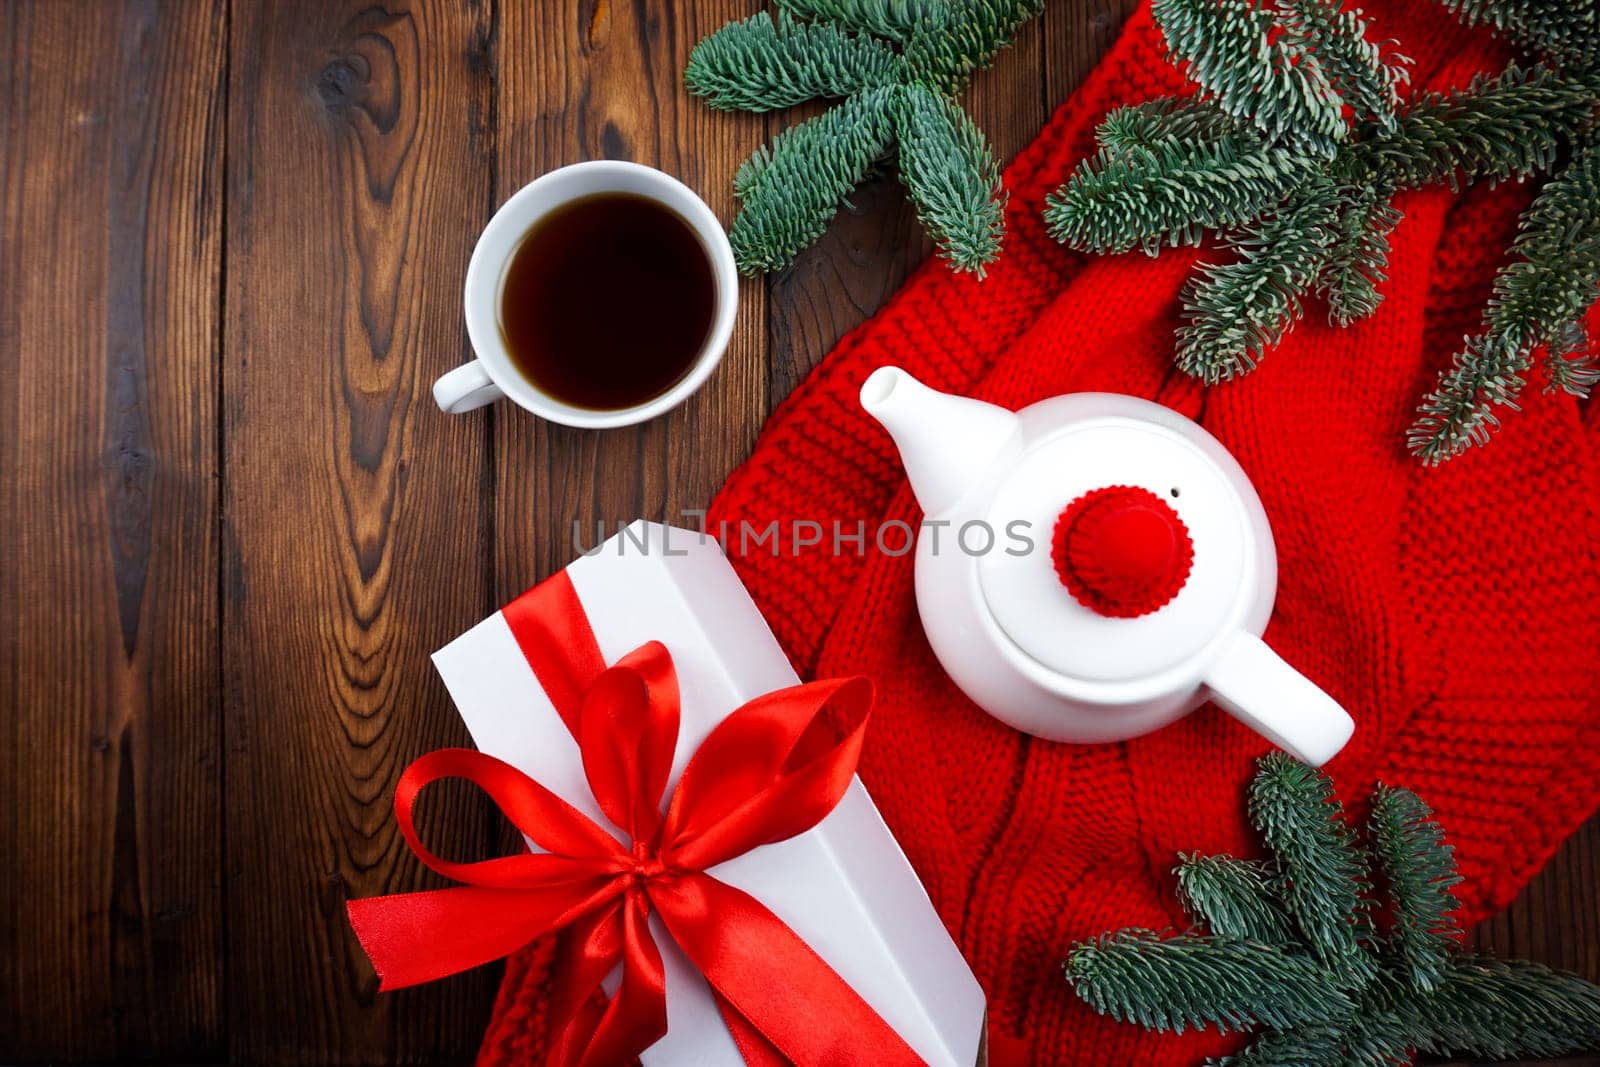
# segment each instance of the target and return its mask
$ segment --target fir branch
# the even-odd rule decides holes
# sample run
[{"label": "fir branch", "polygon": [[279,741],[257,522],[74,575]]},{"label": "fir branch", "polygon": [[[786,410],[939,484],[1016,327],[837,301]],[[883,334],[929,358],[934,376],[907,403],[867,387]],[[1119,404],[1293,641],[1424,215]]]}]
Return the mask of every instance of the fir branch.
[{"label": "fir branch", "polygon": [[1567,60],[1586,63],[1600,59],[1600,8],[1587,0],[1439,0],[1468,25],[1487,25],[1517,41],[1531,50]]},{"label": "fir branch", "polygon": [[1520,257],[1499,272],[1486,316],[1486,333],[1468,340],[1425,403],[1408,439],[1413,452],[1431,465],[1487,440],[1498,423],[1495,407],[1515,407],[1536,347],[1556,340],[1568,324],[1578,320],[1600,292],[1600,142],[1586,147],[1560,175],[1548,182],[1525,216],[1513,249]]},{"label": "fir branch", "polygon": [[958,270],[983,272],[983,267],[998,257],[1003,232],[1005,198],[1000,186],[998,165],[982,134],[965,113],[952,102],[922,86],[914,84],[899,88],[894,111],[900,173],[917,207],[919,221],[936,240],[944,257]]},{"label": "fir branch", "polygon": [[831,24],[798,22],[783,13],[775,20],[761,13],[743,21],[730,23],[698,43],[692,51],[684,75],[686,87],[716,109],[762,111],[784,108],[818,97],[840,97],[894,81],[898,59],[890,48],[866,36],[844,32]]},{"label": "fir branch", "polygon": [[1584,323],[1575,321],[1561,328],[1549,344],[1543,365],[1547,379],[1545,393],[1560,392],[1580,398],[1587,397],[1595,385],[1600,383],[1600,367],[1596,367],[1596,356],[1592,349],[1592,343]]},{"label": "fir branch", "polygon": [[1444,94],[1428,93],[1414,100],[1402,111],[1393,130],[1354,147],[1354,152],[1365,169],[1401,189],[1447,182],[1456,190],[1463,182],[1484,178],[1495,182],[1547,172],[1564,145],[1572,143],[1593,119],[1600,87],[1589,79],[1564,77],[1549,67],[1522,68],[1512,64],[1497,77],[1476,76],[1467,89]]},{"label": "fir branch", "polygon": [[1339,202],[1327,262],[1315,286],[1328,305],[1330,321],[1343,327],[1375,313],[1382,301],[1378,286],[1385,282],[1390,245],[1389,236],[1402,220],[1402,213],[1392,205],[1392,189],[1377,184],[1338,189]]},{"label": "fir branch", "polygon": [[1213,141],[1221,135],[1238,135],[1241,131],[1236,120],[1213,104],[1184,97],[1165,97],[1139,104],[1121,106],[1109,112],[1096,130],[1098,144],[1113,155],[1123,155],[1136,149],[1151,151],[1169,143],[1200,140]]},{"label": "fir branch", "polygon": [[1251,0],[1153,0],[1152,12],[1174,56],[1186,65],[1187,72],[1225,112],[1256,126],[1272,141],[1304,145],[1310,150],[1328,156],[1348,132],[1340,100],[1319,58],[1299,43],[1275,35],[1274,7]]},{"label": "fir branch", "polygon": [[781,0],[777,19],[760,16],[729,24],[696,45],[684,75],[687,87],[714,107],[767,111],[821,98],[845,98],[835,109],[784,132],[741,164],[734,178],[735,193],[744,203],[729,235],[742,272],[779,270],[820,234],[851,188],[900,153],[900,172],[922,221],[956,269],[979,271],[998,254],[1004,223],[1004,198],[999,185],[999,168],[980,131],[950,98],[977,67],[987,64],[1023,22],[1039,13],[1044,0]]},{"label": "fir branch", "polygon": [[1125,930],[1076,947],[1064,965],[1076,993],[1098,1012],[1152,1028],[1176,1032],[1213,1025],[1226,1032],[1264,1024],[1278,1030],[1340,1013],[1352,1007],[1343,993],[1329,985],[1316,965],[1263,943],[1186,934],[1165,938],[1147,930]]},{"label": "fir branch", "polygon": [[1385,129],[1392,129],[1400,102],[1399,89],[1410,79],[1405,57],[1386,58],[1380,46],[1365,39],[1370,23],[1359,9],[1343,10],[1339,0],[1279,0],[1284,45],[1293,53],[1316,56],[1334,90],[1359,118],[1373,121]]},{"label": "fir branch", "polygon": [[1428,806],[1409,790],[1379,786],[1374,794],[1369,824],[1374,853],[1386,879],[1392,908],[1389,942],[1404,967],[1411,987],[1432,992],[1442,982],[1460,930],[1453,915],[1459,904],[1451,890],[1462,880],[1457,873],[1453,852]]},{"label": "fir branch", "polygon": [[780,7],[792,15],[809,20],[834,22],[843,27],[903,44],[920,28],[941,23],[948,15],[951,0],[778,0]]},{"label": "fir branch", "polygon": [[1301,314],[1301,300],[1319,276],[1328,259],[1336,208],[1332,190],[1324,188],[1297,200],[1261,222],[1257,228],[1232,234],[1225,243],[1239,253],[1237,261],[1203,266],[1184,288],[1185,324],[1179,329],[1176,358],[1179,368],[1211,384],[1243,374],[1254,367],[1266,349],[1274,345]]},{"label": "fir branch", "polygon": [[1010,44],[1018,28],[1042,12],[1044,0],[950,0],[949,12],[934,31],[918,33],[912,37],[904,52],[909,80],[920,81],[946,94],[959,93],[974,72],[989,65],[998,51]]},{"label": "fir branch", "polygon": [[892,87],[869,90],[775,137],[770,147],[761,149],[742,166],[734,181],[743,204],[728,235],[741,270],[747,273],[775,270],[787,265],[800,250],[820,236],[842,202],[886,148],[891,136],[891,107],[896,90]]},{"label": "fir branch", "polygon": [[1273,893],[1274,873],[1261,863],[1224,856],[1184,855],[1176,870],[1179,898],[1186,912],[1212,933],[1223,937],[1281,944],[1289,939],[1289,922],[1278,906]]},{"label": "fir branch", "polygon": [[1451,367],[1443,374],[1437,387],[1425,396],[1407,438],[1408,449],[1427,465],[1434,466],[1465,451],[1469,447],[1486,444],[1500,424],[1496,408],[1519,410],[1515,400],[1525,386],[1526,357],[1508,339],[1485,334],[1466,338],[1462,349],[1455,356]]},{"label": "fir branch", "polygon": [[1281,891],[1289,911],[1316,957],[1346,981],[1366,979],[1375,968],[1362,943],[1370,926],[1367,864],[1359,851],[1328,777],[1284,754],[1277,752],[1264,758],[1249,791],[1249,819],[1273,852],[1282,870]]},{"label": "fir branch", "polygon": [[1065,184],[1047,197],[1044,215],[1051,236],[1081,250],[1118,253],[1139,247],[1154,256],[1165,242],[1174,246],[1198,243],[1204,230],[1237,226],[1266,213],[1303,181],[1315,163],[1284,149],[1267,147],[1249,133],[1221,133],[1210,139],[1162,141],[1150,149],[1102,150],[1078,169]]},{"label": "fir branch", "polygon": [[1184,857],[1178,870],[1181,898],[1192,913],[1236,928],[1255,927],[1265,940],[1191,933],[1167,939],[1137,927],[1078,944],[1069,955],[1065,970],[1076,993],[1099,1013],[1168,1032],[1203,1026],[1254,1031],[1253,1043],[1237,1054],[1210,1062],[1216,1067],[1404,1067],[1417,1049],[1448,1057],[1524,1058],[1600,1050],[1600,987],[1538,965],[1461,956],[1449,920],[1454,861],[1424,803],[1406,790],[1378,788],[1370,822],[1370,848],[1386,873],[1395,928],[1384,952],[1372,955],[1366,858],[1346,824],[1327,777],[1278,753],[1261,759],[1250,793],[1250,818],[1265,836],[1273,857],[1261,863],[1224,857]]},{"label": "fir branch", "polygon": [[1331,1064],[1342,1064],[1340,1033],[1336,1028],[1311,1024],[1302,1024],[1288,1031],[1272,1030],[1264,1032],[1242,1051],[1234,1055],[1208,1060],[1208,1067],[1327,1067]]},{"label": "fir branch", "polygon": [[1600,988],[1574,976],[1533,963],[1517,961],[1505,962],[1467,955],[1453,961],[1438,992],[1430,999],[1417,1042],[1421,1049],[1442,1055],[1463,1054],[1490,1059],[1549,1057],[1600,1050]]},{"label": "fir branch", "polygon": [[1369,977],[1357,995],[1357,1010],[1344,1018],[1330,1023],[1338,1032],[1336,1043],[1338,1055],[1326,1062],[1344,1067],[1409,1067],[1415,1042],[1414,1033],[1420,1007],[1415,991],[1391,970],[1381,969]]},{"label": "fir branch", "polygon": [[1358,1011],[1348,1024],[1339,1044],[1339,1055],[1325,1064],[1337,1064],[1341,1067],[1408,1067],[1412,1062],[1410,1033],[1394,1015]]},{"label": "fir branch", "polygon": [[1521,348],[1552,341],[1568,323],[1579,320],[1600,293],[1600,140],[1585,147],[1563,172],[1547,183],[1523,218],[1521,228],[1512,250],[1520,257],[1501,272],[1485,319],[1492,333],[1510,338]]},{"label": "fir branch", "polygon": [[[1600,382],[1600,371],[1568,329],[1600,286],[1590,235],[1600,204],[1582,169],[1600,129],[1600,3],[1563,0],[1440,0],[1468,22],[1485,22],[1542,50],[1545,62],[1475,79],[1464,89],[1400,100],[1409,61],[1368,38],[1371,22],[1341,0],[1152,0],[1152,11],[1174,59],[1202,89],[1196,99],[1163,99],[1111,112],[1097,131],[1100,149],[1046,200],[1045,217],[1050,235],[1081,250],[1117,253],[1139,246],[1154,256],[1165,245],[1194,244],[1214,230],[1241,252],[1236,262],[1202,268],[1184,291],[1186,323],[1179,334],[1179,366],[1211,383],[1246,372],[1292,327],[1309,286],[1326,299],[1330,321],[1342,327],[1378,311],[1392,235],[1401,218],[1392,200],[1398,191],[1440,183],[1493,182],[1547,174],[1571,154],[1578,160],[1553,182],[1565,244],[1537,238],[1552,223],[1530,214],[1517,245],[1520,260],[1502,272],[1481,336],[1470,338],[1423,406],[1407,442],[1426,462],[1437,462],[1490,437],[1499,407],[1513,406],[1540,345],[1550,388],[1581,395]],[[1312,218],[1330,186],[1337,207],[1328,221]],[[1298,261],[1277,246],[1284,239],[1307,260]],[[1306,263],[1318,268],[1308,283]]]}]

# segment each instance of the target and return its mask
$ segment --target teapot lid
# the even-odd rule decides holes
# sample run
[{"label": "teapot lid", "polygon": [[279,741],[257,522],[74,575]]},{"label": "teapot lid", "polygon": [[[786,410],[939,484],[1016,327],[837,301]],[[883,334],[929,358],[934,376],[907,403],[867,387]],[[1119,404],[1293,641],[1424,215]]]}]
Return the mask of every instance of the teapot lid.
[{"label": "teapot lid", "polygon": [[[978,559],[979,584],[993,620],[1016,648],[1052,673],[1086,683],[1132,683],[1183,670],[1237,630],[1258,592],[1264,555],[1270,582],[1276,579],[1271,542],[1258,498],[1234,459],[1203,429],[1167,409],[1134,398],[1102,396],[1101,408],[1114,413],[1071,420],[1032,444],[1000,484],[985,518],[992,529],[1005,536],[1022,521],[1035,545],[1030,552],[994,550]],[[1080,407],[1088,398],[1080,393],[1071,399]]]}]

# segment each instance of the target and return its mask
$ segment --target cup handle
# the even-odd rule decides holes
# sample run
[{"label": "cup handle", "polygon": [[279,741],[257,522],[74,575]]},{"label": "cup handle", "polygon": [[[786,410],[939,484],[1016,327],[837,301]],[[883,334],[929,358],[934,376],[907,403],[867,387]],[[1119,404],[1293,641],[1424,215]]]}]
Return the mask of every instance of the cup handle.
[{"label": "cup handle", "polygon": [[481,360],[475,359],[453,369],[437,379],[433,386],[433,396],[440,409],[449,414],[460,414],[486,405],[502,397],[504,393],[491,379]]},{"label": "cup handle", "polygon": [[1235,634],[1204,678],[1215,702],[1245,724],[1297,758],[1313,766],[1321,766],[1339,752],[1352,735],[1356,724],[1347,712],[1325,692],[1289,665],[1258,637],[1242,631]]}]

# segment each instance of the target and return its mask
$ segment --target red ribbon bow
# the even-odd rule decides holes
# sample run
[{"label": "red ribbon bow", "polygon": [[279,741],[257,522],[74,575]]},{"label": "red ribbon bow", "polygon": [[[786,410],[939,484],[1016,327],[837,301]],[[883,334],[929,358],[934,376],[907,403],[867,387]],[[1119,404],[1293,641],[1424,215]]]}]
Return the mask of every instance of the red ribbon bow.
[{"label": "red ribbon bow", "polygon": [[[923,1062],[829,965],[756,898],[709,875],[705,868],[808,830],[833,809],[849,786],[859,757],[871,691],[864,679],[817,682],[768,693],[738,708],[714,729],[687,764],[663,817],[660,804],[670,773],[679,732],[679,687],[670,654],[658,641],[643,645],[583,686],[582,677],[599,657],[585,619],[575,639],[568,622],[556,624],[571,655],[560,658],[569,692],[556,703],[578,740],[587,781],[603,814],[630,838],[629,845],[517,769],[479,751],[448,749],[422,756],[403,773],[394,804],[401,834],[425,865],[464,886],[348,902],[349,920],[387,990],[440,978],[502,957],[547,934],[561,932],[549,1008],[555,1034],[550,1062],[584,1066],[628,1063],[666,1033],[664,965],[646,922],[652,910],[709,984],[747,1063],[916,1064]],[[431,781],[461,777],[478,784],[524,834],[545,851],[463,864],[442,860],[420,843],[411,815],[416,796]],[[621,983],[603,1009],[595,991],[620,962]],[[532,593],[553,585],[570,614],[578,600],[560,574]],[[822,718],[826,711],[844,725],[838,741]],[[547,668],[529,654],[542,683],[556,680]],[[527,633],[512,624],[527,651]]]}]

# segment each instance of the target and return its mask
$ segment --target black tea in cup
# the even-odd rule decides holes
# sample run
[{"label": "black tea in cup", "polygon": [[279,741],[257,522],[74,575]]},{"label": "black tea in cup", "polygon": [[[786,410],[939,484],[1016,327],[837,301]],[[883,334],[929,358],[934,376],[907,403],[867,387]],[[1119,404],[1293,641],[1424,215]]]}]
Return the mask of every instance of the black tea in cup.
[{"label": "black tea in cup", "polygon": [[688,222],[657,200],[626,193],[593,194],[560,205],[538,220],[521,240],[506,266],[499,299],[499,320],[505,346],[515,367],[534,387],[563,404],[594,410],[621,410],[644,404],[670,389],[693,368],[707,341],[716,314],[717,286],[709,254]]}]

